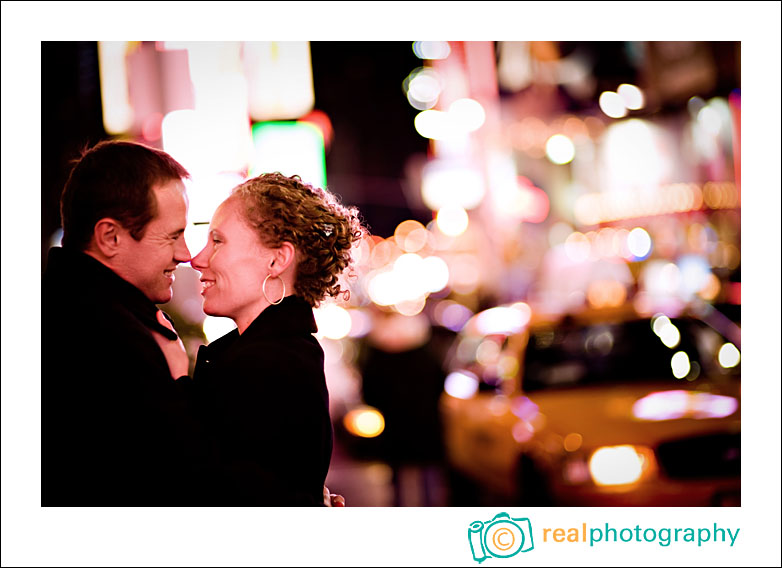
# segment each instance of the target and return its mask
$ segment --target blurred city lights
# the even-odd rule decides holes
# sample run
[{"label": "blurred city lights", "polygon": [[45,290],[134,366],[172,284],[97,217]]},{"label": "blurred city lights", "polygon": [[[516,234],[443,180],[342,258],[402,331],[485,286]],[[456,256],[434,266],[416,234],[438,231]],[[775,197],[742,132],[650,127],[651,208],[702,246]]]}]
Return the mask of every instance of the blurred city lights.
[{"label": "blurred city lights", "polygon": [[548,234],[548,245],[552,248],[564,243],[569,236],[574,232],[571,225],[563,221],[558,221],[550,227]]},{"label": "blurred city lights", "polygon": [[706,103],[701,97],[697,96],[693,96],[688,100],[687,104],[687,108],[690,114],[693,118],[697,118],[699,111],[704,107]]},{"label": "blurred city lights", "polygon": [[652,328],[655,334],[659,336],[662,334],[663,329],[672,323],[668,317],[663,314],[657,313],[651,320],[652,324]]},{"label": "blurred city lights", "polygon": [[446,393],[453,397],[461,399],[467,399],[471,398],[477,393],[479,385],[479,380],[477,376],[468,371],[457,371],[451,373],[445,378],[444,389]]},{"label": "blurred city lights", "polygon": [[578,433],[573,432],[564,437],[563,446],[566,451],[571,452],[577,451],[581,446],[583,442],[583,437]]},{"label": "blurred city lights", "polygon": [[738,401],[733,397],[702,392],[695,392],[680,390],[653,392],[635,402],[633,406],[633,414],[638,420],[657,421],[675,420],[685,418],[703,419],[714,418],[721,418],[732,415],[738,408]]},{"label": "blurred city lights", "polygon": [[668,320],[668,324],[663,327],[658,335],[663,344],[672,349],[676,347],[680,343],[681,335],[677,327]]},{"label": "blurred city lights", "polygon": [[623,284],[615,280],[596,280],[589,284],[587,291],[587,299],[590,305],[595,308],[616,307],[624,303],[627,297],[627,292]]},{"label": "blurred city lights", "polygon": [[621,84],[617,89],[617,93],[621,98],[625,107],[631,110],[637,110],[643,108],[645,101],[643,93],[639,88],[634,85],[628,84]]},{"label": "blurred city lights", "polygon": [[370,277],[367,288],[367,292],[372,302],[380,306],[389,306],[397,302],[396,281],[394,274],[390,271],[379,272]]},{"label": "blurred city lights", "polygon": [[407,220],[400,223],[396,228],[394,234],[394,239],[398,247],[405,252],[418,252],[427,244],[428,238],[428,233],[425,228],[420,222],[413,220]]},{"label": "blurred city lights", "polygon": [[370,331],[372,327],[371,317],[363,310],[359,309],[348,309],[348,313],[351,319],[351,323],[349,337],[354,338],[358,338],[366,336]]},{"label": "blurred city lights", "polygon": [[723,368],[732,368],[737,366],[740,361],[740,353],[736,346],[731,343],[724,343],[721,347],[718,353],[718,361]]},{"label": "blurred city lights", "polygon": [[365,438],[371,438],[379,436],[383,432],[385,425],[385,421],[383,415],[377,409],[365,405],[360,407],[353,409],[346,414],[343,419],[343,423],[346,429],[353,435]]},{"label": "blurred city lights", "polygon": [[318,329],[318,334],[331,339],[337,340],[345,337],[351,332],[352,321],[351,317],[347,310],[335,304],[327,303],[312,310],[315,318]]},{"label": "blurred city lights", "polygon": [[215,317],[207,315],[203,322],[202,327],[207,343],[208,344],[225,335],[237,327],[231,318],[223,317]]},{"label": "blurred city lights", "polygon": [[590,256],[591,246],[588,238],[582,233],[577,231],[570,234],[567,238],[564,243],[566,255],[574,262],[582,262],[587,260]]},{"label": "blurred city lights", "polygon": [[722,287],[719,279],[714,273],[709,273],[706,282],[702,288],[697,291],[698,295],[705,300],[712,301],[718,296]]},{"label": "blurred city lights", "polygon": [[709,282],[709,278],[711,275],[711,268],[707,260],[701,256],[689,254],[683,256],[678,259],[677,264],[680,276],[680,293],[683,299],[688,300],[704,288]]},{"label": "blurred city lights", "polygon": [[475,131],[483,125],[486,115],[482,105],[473,99],[463,98],[455,101],[449,106],[448,113],[457,126],[460,131],[469,132]]},{"label": "blurred city lights", "polygon": [[630,231],[627,241],[627,245],[630,253],[634,256],[636,260],[643,260],[650,255],[652,248],[652,241],[650,236],[646,230],[640,227],[636,227]]},{"label": "blurred city lights", "polygon": [[595,483],[604,486],[619,485],[633,483],[639,479],[643,473],[645,461],[643,456],[638,452],[634,446],[623,445],[621,446],[601,447],[596,450],[589,459],[589,470]]},{"label": "blurred city lights", "polygon": [[599,105],[604,114],[612,118],[621,118],[627,115],[627,110],[625,106],[624,101],[620,95],[615,92],[607,91],[601,94],[599,98]]},{"label": "blurred city lights", "polygon": [[469,222],[469,218],[465,210],[458,205],[446,205],[437,211],[436,222],[438,227],[445,235],[454,237],[464,233],[468,226]]},{"label": "blurred city lights", "polygon": [[269,121],[301,118],[314,108],[314,92],[309,41],[260,42],[252,41],[243,43],[243,68],[247,76],[249,99],[249,116],[256,121]]},{"label": "blurred city lights", "polygon": [[425,110],[430,109],[435,106],[442,90],[441,80],[435,69],[420,67],[410,73],[403,82],[403,88],[406,93],[411,106],[419,110]]},{"label": "blurred city lights", "polygon": [[320,130],[309,122],[265,122],[252,125],[252,139],[254,150],[250,171],[250,177],[264,173],[279,172],[286,176],[299,175],[304,182],[320,188],[326,188],[325,146],[323,136]]},{"label": "blurred city lights", "polygon": [[562,134],[555,134],[549,138],[546,144],[546,156],[551,162],[560,165],[567,164],[573,160],[575,156],[575,147],[572,141],[566,136]]},{"label": "blurred city lights", "polygon": [[483,177],[477,167],[457,160],[445,159],[436,159],[426,162],[422,172],[421,192],[424,203],[432,210],[438,210],[449,205],[469,209],[477,207],[483,198],[486,190]]},{"label": "blurred city lights", "polygon": [[423,260],[423,268],[422,273],[418,276],[423,280],[426,291],[431,293],[438,292],[447,286],[450,276],[447,264],[444,260],[436,256],[429,256]]},{"label": "blurred city lights", "polygon": [[[188,171],[200,170],[200,165],[210,160],[207,148],[203,145],[196,142],[202,137],[206,127],[203,123],[201,115],[192,109],[183,109],[170,112],[164,117],[161,125],[163,149],[183,165]],[[214,173],[214,169],[210,169],[208,173]]]},{"label": "blurred city lights", "polygon": [[472,317],[473,313],[470,309],[452,300],[442,300],[436,304],[433,315],[436,323],[454,332],[460,332],[468,320]]},{"label": "blurred city lights", "polygon": [[481,104],[472,99],[462,98],[453,102],[447,111],[443,111],[432,109],[424,110],[416,115],[414,122],[415,129],[423,137],[435,140],[446,141],[454,139],[459,139],[481,127],[485,120],[485,112]]},{"label": "blurred city lights", "polygon": [[478,314],[475,318],[475,323],[477,331],[483,335],[489,335],[500,334],[509,335],[520,332],[529,322],[531,315],[531,310],[526,303],[517,303],[510,307],[500,306],[488,309]]},{"label": "blurred city lights", "polygon": [[498,362],[500,354],[500,346],[494,340],[488,339],[484,339],[477,348],[475,357],[477,362],[484,366],[494,365]]},{"label": "blurred city lights", "polygon": [[691,367],[689,356],[683,351],[678,351],[671,357],[671,367],[674,377],[678,379],[684,378],[690,373]]},{"label": "blurred city lights", "polygon": [[430,109],[423,111],[416,115],[414,122],[414,126],[417,132],[423,137],[436,140],[441,140],[453,137],[458,133],[456,128],[448,113],[438,110]]},{"label": "blurred city lights", "polygon": [[413,43],[413,51],[418,58],[428,60],[437,60],[447,58],[451,51],[448,42],[444,41],[417,41]]},{"label": "blurred city lights", "polygon": [[415,298],[407,300],[401,300],[393,305],[394,309],[403,316],[415,316],[421,313],[426,303],[426,298],[423,294]]},{"label": "blurred city lights", "polygon": [[603,136],[600,153],[600,162],[604,172],[606,189],[617,196],[624,195],[630,207],[638,207],[638,198],[633,199],[626,193],[627,187],[637,187],[643,195],[657,190],[668,178],[673,168],[674,157],[671,149],[671,145],[663,129],[647,120],[635,118],[617,122],[608,127]]},{"label": "blurred city lights", "polygon": [[126,58],[129,42],[123,41],[98,41],[98,54],[101,96],[104,129],[109,134],[119,134],[127,132],[131,129],[134,121],[134,112],[129,99],[129,90]]}]

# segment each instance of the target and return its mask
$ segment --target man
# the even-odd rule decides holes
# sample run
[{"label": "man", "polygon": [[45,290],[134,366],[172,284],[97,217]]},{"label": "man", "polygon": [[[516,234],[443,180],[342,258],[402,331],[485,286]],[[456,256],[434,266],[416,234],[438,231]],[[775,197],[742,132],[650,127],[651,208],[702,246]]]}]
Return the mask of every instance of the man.
[{"label": "man", "polygon": [[103,142],[86,152],[74,168],[66,184],[61,201],[64,246],[51,250],[43,281],[42,380],[42,505],[171,505],[192,503],[200,465],[205,461],[203,438],[189,410],[184,390],[188,381],[174,381],[153,332],[175,340],[177,336],[158,321],[156,304],[170,301],[176,266],[191,259],[184,238],[188,207],[183,180],[189,173],[166,153],[130,142]]},{"label": "man", "polygon": [[[42,506],[77,506],[122,505],[145,506],[221,504],[215,453],[192,410],[189,392],[191,379],[173,380],[163,349],[183,349],[172,327],[155,305],[170,301],[176,266],[191,259],[184,238],[188,204],[183,181],[190,174],[167,153],[132,142],[105,141],[86,152],[73,168],[60,199],[64,246],[51,249],[43,281],[42,380]],[[344,506],[344,498],[324,490],[324,504]],[[175,375],[187,374],[184,368]]]}]

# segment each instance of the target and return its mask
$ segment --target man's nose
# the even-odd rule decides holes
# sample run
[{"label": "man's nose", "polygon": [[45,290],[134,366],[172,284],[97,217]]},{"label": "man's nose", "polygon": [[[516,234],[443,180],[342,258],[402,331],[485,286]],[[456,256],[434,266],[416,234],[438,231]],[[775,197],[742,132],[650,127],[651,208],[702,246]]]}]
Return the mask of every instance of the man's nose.
[{"label": "man's nose", "polygon": [[191,262],[191,255],[183,236],[177,243],[174,253],[174,260],[179,263]]}]

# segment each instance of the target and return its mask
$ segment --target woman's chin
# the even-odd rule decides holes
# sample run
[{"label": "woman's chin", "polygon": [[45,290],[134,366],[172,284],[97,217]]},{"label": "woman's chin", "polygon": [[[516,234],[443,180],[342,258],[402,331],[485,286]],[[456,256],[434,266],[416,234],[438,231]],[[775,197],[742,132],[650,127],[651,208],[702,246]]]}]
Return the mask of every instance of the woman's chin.
[{"label": "woman's chin", "polygon": [[226,314],[222,313],[219,309],[209,305],[209,301],[205,301],[203,307],[203,311],[206,315],[214,317],[227,317]]}]

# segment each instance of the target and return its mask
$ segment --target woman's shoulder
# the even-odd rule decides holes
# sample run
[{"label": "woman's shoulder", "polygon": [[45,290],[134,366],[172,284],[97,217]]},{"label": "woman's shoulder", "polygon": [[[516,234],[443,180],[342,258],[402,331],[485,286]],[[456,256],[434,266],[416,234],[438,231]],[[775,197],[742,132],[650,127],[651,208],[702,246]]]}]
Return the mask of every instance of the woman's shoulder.
[{"label": "woman's shoulder", "polygon": [[324,351],[317,339],[313,335],[298,334],[296,335],[283,335],[277,336],[271,335],[249,338],[241,343],[240,348],[232,350],[232,354],[248,363],[255,363],[266,368],[272,367],[295,368],[303,366],[314,365],[323,367]]}]

